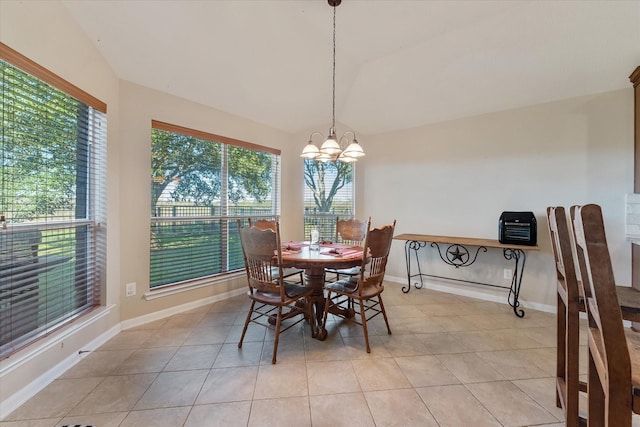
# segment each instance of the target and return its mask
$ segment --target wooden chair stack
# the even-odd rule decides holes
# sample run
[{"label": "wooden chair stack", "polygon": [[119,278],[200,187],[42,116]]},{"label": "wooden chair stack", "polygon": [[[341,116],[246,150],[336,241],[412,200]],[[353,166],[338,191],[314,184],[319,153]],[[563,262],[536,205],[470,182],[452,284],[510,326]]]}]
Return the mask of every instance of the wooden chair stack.
[{"label": "wooden chair stack", "polygon": [[[638,385],[640,378],[640,339],[637,333],[625,330],[622,319],[637,321],[640,304],[639,291],[628,287],[616,286],[605,234],[601,208],[597,204],[571,207],[572,227],[568,227],[564,209],[560,207],[549,207],[547,213],[558,276],[558,332],[557,389],[558,405],[564,409],[566,426],[582,425],[620,427],[631,426],[631,415],[640,409]],[[578,380],[579,320],[579,311],[586,311],[589,325],[588,336],[589,367],[586,388]],[[578,415],[578,391],[587,391],[588,408],[586,420]]]}]

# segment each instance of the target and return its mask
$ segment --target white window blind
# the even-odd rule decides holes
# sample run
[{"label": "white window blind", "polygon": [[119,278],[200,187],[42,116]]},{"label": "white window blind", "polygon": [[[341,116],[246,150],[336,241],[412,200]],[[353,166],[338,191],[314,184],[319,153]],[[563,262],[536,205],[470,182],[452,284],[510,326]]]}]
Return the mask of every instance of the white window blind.
[{"label": "white window blind", "polygon": [[304,230],[306,239],[309,239],[310,230],[315,228],[319,231],[321,240],[333,240],[335,236],[335,230],[336,218],[344,219],[353,218],[354,214],[354,185],[355,163],[331,162],[323,162],[310,159],[304,159]]},{"label": "white window blind", "polygon": [[280,151],[250,143],[161,122],[152,121],[151,212],[150,284],[151,289],[167,285],[189,282],[245,268],[237,228],[237,219],[246,222],[247,218],[271,218],[280,214]]},{"label": "white window blind", "polygon": [[4,222],[0,227],[0,357],[4,357],[88,311],[100,303],[101,286],[104,282],[106,197],[105,184],[106,106],[102,103],[0,43],[0,99],[2,126],[0,137],[0,214]]}]

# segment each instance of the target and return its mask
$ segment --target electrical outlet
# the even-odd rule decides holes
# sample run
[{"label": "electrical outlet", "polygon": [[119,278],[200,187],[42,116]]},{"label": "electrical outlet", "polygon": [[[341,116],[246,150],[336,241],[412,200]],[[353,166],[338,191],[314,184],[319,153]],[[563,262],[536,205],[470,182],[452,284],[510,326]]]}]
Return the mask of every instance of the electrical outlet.
[{"label": "electrical outlet", "polygon": [[137,283],[134,282],[126,284],[126,295],[127,297],[136,295],[136,284]]},{"label": "electrical outlet", "polygon": [[513,274],[511,269],[504,269],[503,271],[503,275],[504,279],[512,279]]}]

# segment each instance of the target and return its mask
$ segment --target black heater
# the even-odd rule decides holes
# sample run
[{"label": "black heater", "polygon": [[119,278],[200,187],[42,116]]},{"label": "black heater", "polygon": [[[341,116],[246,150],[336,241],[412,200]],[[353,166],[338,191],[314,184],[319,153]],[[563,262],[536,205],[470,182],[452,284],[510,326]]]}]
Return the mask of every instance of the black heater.
[{"label": "black heater", "polygon": [[505,244],[513,244],[533,246],[537,245],[537,223],[533,212],[520,212],[506,211],[501,214],[499,221],[499,242]]}]

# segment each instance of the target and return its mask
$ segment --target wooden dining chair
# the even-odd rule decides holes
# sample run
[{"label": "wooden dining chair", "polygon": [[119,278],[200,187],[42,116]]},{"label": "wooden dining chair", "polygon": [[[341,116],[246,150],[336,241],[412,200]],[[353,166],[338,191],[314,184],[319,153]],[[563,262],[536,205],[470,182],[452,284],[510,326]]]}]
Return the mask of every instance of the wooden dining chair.
[{"label": "wooden dining chair", "polygon": [[[579,350],[580,324],[579,313],[585,309],[577,277],[572,247],[571,233],[564,207],[547,207],[548,224],[554,257],[557,280],[557,349],[556,372],[556,405],[564,410],[566,427],[576,427],[580,425],[579,406],[579,391],[581,390],[579,378]],[[582,383],[582,391],[586,391],[586,384]]]},{"label": "wooden dining chair", "polygon": [[585,302],[589,327],[587,336],[589,358],[587,389],[588,411],[588,426],[623,427],[631,426],[632,412],[640,413],[640,337],[638,333],[625,330],[606,238],[601,208],[597,205],[591,204],[572,208],[572,215],[578,263],[582,272]]},{"label": "wooden dining chair", "polygon": [[[275,226],[275,231],[270,229],[261,230],[253,227],[242,227],[239,220],[238,225],[249,289],[248,295],[251,300],[251,304],[243,328],[238,347],[241,348],[249,323],[254,323],[270,328],[275,322],[275,337],[274,341],[272,363],[276,363],[277,350],[280,334],[305,319],[310,323],[312,336],[314,336],[314,324],[310,301],[313,289],[301,285],[285,282],[283,274],[281,245],[278,222]],[[303,315],[283,327],[282,322],[294,318],[299,315]],[[274,270],[278,270],[279,274],[274,276]],[[283,312],[284,307],[288,308],[288,312]]]},{"label": "wooden dining chair", "polygon": [[[363,256],[358,276],[349,277],[324,285],[327,293],[322,324],[326,324],[329,310],[332,306],[342,309],[331,311],[342,318],[351,318],[357,323],[362,326],[364,335],[367,353],[371,353],[368,334],[367,322],[379,314],[383,314],[388,334],[392,334],[383,302],[382,295],[384,289],[383,281],[396,222],[379,228],[370,229],[370,218],[369,220],[363,246]],[[352,310],[351,305],[358,306],[358,310]]]},{"label": "wooden dining chair", "polygon": [[[355,219],[344,219],[342,220],[336,217],[336,230],[334,243],[349,244],[355,246],[361,246],[364,242],[370,221],[366,221]],[[360,266],[346,269],[326,269],[324,273],[328,273],[327,282],[331,282],[340,280],[341,276],[347,276],[351,277],[359,275],[360,270]]]},{"label": "wooden dining chair", "polygon": [[[250,228],[255,228],[261,230],[271,229],[271,230],[275,231],[276,227],[276,223],[279,223],[278,219],[271,220],[263,219],[253,220],[249,217],[248,222]],[[303,276],[304,270],[292,267],[284,267],[283,270],[284,278],[289,280],[294,279],[294,283],[303,284]],[[275,269],[273,274],[279,274],[279,270]]]}]

